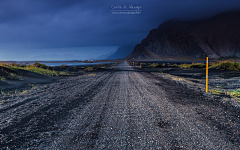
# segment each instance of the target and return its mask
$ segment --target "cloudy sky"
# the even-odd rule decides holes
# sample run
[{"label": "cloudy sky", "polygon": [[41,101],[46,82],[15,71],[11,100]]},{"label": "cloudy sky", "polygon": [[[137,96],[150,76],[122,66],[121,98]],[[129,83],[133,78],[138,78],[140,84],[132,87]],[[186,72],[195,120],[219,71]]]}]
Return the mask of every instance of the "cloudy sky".
[{"label": "cloudy sky", "polygon": [[[135,45],[141,42],[141,40],[147,36],[150,30],[156,28],[162,23],[171,19],[192,20],[207,18],[221,12],[232,10],[240,10],[240,0],[120,0],[33,0],[0,0],[0,60],[78,60],[94,58],[117,50],[118,46],[131,45]],[[128,9],[125,10],[136,10],[137,6],[142,8],[139,14],[113,14],[114,11],[122,9],[125,5]]]}]

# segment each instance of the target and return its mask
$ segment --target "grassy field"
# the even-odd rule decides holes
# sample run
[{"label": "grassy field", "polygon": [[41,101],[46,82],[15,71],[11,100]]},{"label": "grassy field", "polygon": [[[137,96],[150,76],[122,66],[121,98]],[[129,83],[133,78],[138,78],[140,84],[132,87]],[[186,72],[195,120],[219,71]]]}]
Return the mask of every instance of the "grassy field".
[{"label": "grassy field", "polygon": [[[240,63],[238,63],[230,61],[219,61],[217,62],[213,62],[215,63],[211,62],[209,64],[209,68],[214,68],[223,70],[232,71],[240,71]],[[205,68],[206,66],[206,64],[202,63],[193,63],[191,64],[185,64],[177,65],[178,67],[183,68]]]},{"label": "grassy field", "polygon": [[[239,72],[240,70],[240,63],[234,62],[235,61],[231,61],[227,60],[229,61],[225,61],[211,62],[209,64],[209,68],[213,68],[218,69],[225,71]],[[222,89],[222,87],[218,86],[217,85],[217,89],[210,89],[210,93],[214,94],[215,95],[230,95],[232,97],[237,98],[235,99],[240,100],[240,89],[230,90]],[[200,68],[204,69],[206,68],[206,64],[202,63],[194,63],[190,64],[185,64],[177,65],[178,67],[183,68],[191,69],[192,68]]]},{"label": "grassy field", "polygon": [[[195,69],[193,68],[200,69],[204,69],[206,68],[206,64],[204,63],[193,63],[189,64],[185,63],[181,64],[173,64],[165,63],[161,64],[155,63],[151,63],[145,64],[147,63],[141,63],[135,62],[135,66],[140,66],[140,63],[142,66],[154,68],[169,67],[176,67],[188,69]],[[211,62],[208,64],[209,68],[213,68],[228,71],[240,71],[240,63],[238,62],[231,61],[227,60],[228,61],[223,61]],[[132,65],[131,63],[128,64]]]},{"label": "grassy field", "polygon": [[[7,68],[11,70],[18,71],[20,69],[29,71],[45,75],[51,76],[68,75],[69,73],[65,71],[58,71],[50,70],[49,67],[44,64],[36,63],[32,65],[22,65],[14,63],[12,64],[0,64],[0,66]],[[53,67],[52,67],[53,69],[55,68]],[[3,80],[2,78],[1,80]]]},{"label": "grassy field", "polygon": [[238,100],[239,102],[240,100],[240,89],[231,90],[227,91],[229,90],[225,91],[227,90],[217,89],[211,89],[208,91],[212,94],[221,96],[224,95],[229,95],[229,96],[234,98]]},{"label": "grassy field", "polygon": [[[62,77],[80,75],[93,76],[97,75],[93,72],[101,70],[108,69],[108,68],[114,64],[100,64],[88,66],[68,66],[65,64],[55,67],[51,66],[47,66],[44,64],[37,63],[29,65],[22,65],[14,63],[10,64],[2,63],[0,63],[0,95],[4,95],[23,94],[27,92],[29,90],[37,86],[41,83],[52,83],[52,81],[57,79],[59,78],[52,78],[52,76],[58,76]],[[44,75],[46,76],[41,76]],[[1,100],[0,103],[1,105]]]},{"label": "grassy field", "polygon": [[[220,85],[222,86],[210,87],[209,88],[209,93],[220,96],[227,97],[229,96],[236,99],[240,102],[240,89],[234,85],[231,86],[231,84],[230,80],[234,81],[233,77],[238,76],[238,75],[240,71],[240,63],[233,60],[226,60],[222,61],[212,62],[208,63],[209,69],[213,69],[211,73],[215,72],[216,71],[217,73],[222,72],[219,76],[215,74],[214,78],[210,80],[217,85],[221,84]],[[183,75],[180,74],[182,73],[176,73],[178,72],[174,69],[172,71],[175,77],[176,76],[181,75],[181,78],[183,78],[187,80],[187,81],[191,81],[191,84],[195,86],[198,84],[199,88],[205,89],[205,78],[200,77],[202,74],[205,75],[206,64],[204,63],[186,63],[170,64],[166,62],[164,63],[156,63],[158,62],[150,63],[141,63],[135,62],[134,65],[140,68],[141,65],[146,70],[149,68],[151,72],[151,68],[159,68],[159,72],[161,73],[172,74],[167,70],[166,72],[160,68],[178,68],[177,70],[182,71]],[[222,84],[222,81],[226,79],[229,79],[225,81],[229,83],[229,85],[226,85]],[[217,78],[215,82],[215,77],[219,77],[222,78],[221,82],[217,80]],[[130,65],[133,65],[132,62],[129,62]],[[237,84],[239,82],[234,82],[234,84]],[[188,78],[190,75],[192,78]],[[236,76],[232,75],[235,74],[236,72]],[[193,77],[193,75],[194,73],[195,77]],[[199,72],[196,71],[198,70]]]},{"label": "grassy field", "polygon": [[[23,64],[25,65],[15,64],[17,63],[8,64],[0,63],[0,67],[2,67],[2,69],[4,69],[6,73],[8,73],[7,78],[11,78],[12,79],[16,77],[16,71],[17,72],[20,70],[26,70],[32,72],[49,76],[59,76],[63,75],[64,76],[69,75],[73,75],[76,71],[83,70],[87,72],[90,72],[96,70],[102,69],[106,69],[113,64],[98,64],[91,66],[76,66],[70,67],[64,64],[58,67],[51,67],[44,64],[37,63],[30,65]],[[0,74],[0,80],[4,81],[6,80],[6,76],[1,76]],[[15,72],[15,73],[11,73],[11,70]],[[3,68],[7,68],[8,69],[5,69]],[[6,71],[7,70],[9,71]]]}]

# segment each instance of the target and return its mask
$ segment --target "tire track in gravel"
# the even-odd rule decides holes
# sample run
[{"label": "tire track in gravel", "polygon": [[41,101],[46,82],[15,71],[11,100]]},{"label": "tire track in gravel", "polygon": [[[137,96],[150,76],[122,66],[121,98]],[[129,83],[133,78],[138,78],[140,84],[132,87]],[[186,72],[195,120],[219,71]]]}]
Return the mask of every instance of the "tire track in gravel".
[{"label": "tire track in gravel", "polygon": [[[172,93],[173,97],[171,99],[172,102],[177,104],[184,105],[190,107],[195,107],[195,109],[196,113],[201,121],[214,128],[223,135],[230,141],[233,145],[238,146],[240,145],[240,130],[239,132],[240,126],[240,111],[234,107],[230,105],[227,105],[223,104],[217,100],[209,99],[203,96],[200,92],[189,89],[180,84],[179,83],[179,88],[172,90],[175,85],[174,81],[167,80],[163,80],[161,77],[157,77],[155,76],[154,78],[156,78],[162,82],[164,86],[160,86],[168,93]],[[153,78],[152,74],[148,77]],[[182,100],[178,100],[180,96]],[[195,99],[192,98],[195,97]]]},{"label": "tire track in gravel", "polygon": [[[79,80],[81,81],[74,84],[70,84],[72,85],[67,84],[67,86],[64,82],[66,80],[62,80],[59,82],[54,84],[56,85],[54,86],[58,86],[60,88],[51,89],[52,87],[45,88],[44,90],[40,91],[38,89],[37,94],[37,96],[35,92],[34,95],[36,97],[25,98],[27,99],[20,101],[22,102],[18,102],[6,105],[5,108],[1,108],[0,111],[0,113],[2,113],[11,109],[15,108],[19,106],[30,102],[34,100],[35,99],[39,98],[40,96],[45,97],[42,95],[46,93],[47,90],[48,92],[51,91],[53,93],[59,92],[65,90],[70,87],[74,87],[80,84],[87,83],[88,81],[83,80]],[[15,101],[19,99],[20,98],[22,97],[20,96],[21,97],[16,97],[16,98],[11,100],[11,101]],[[73,79],[69,79],[67,80],[68,82],[72,80]],[[5,99],[7,98],[6,96]],[[64,81],[62,82],[60,82],[62,81]],[[31,94],[30,96],[32,96]],[[11,106],[8,106],[9,105]]]},{"label": "tire track in gravel", "polygon": [[[170,121],[165,121],[162,119],[161,112],[160,112],[158,107],[152,105],[145,97],[145,94],[147,94],[142,92],[144,91],[140,90],[140,87],[142,86],[138,85],[137,87],[137,83],[134,82],[138,81],[140,80],[136,80],[130,79],[130,76],[128,76],[129,80],[134,87],[138,92],[142,99],[144,99],[144,105],[146,109],[146,110],[150,110],[153,116],[155,121],[152,123],[156,126],[160,127],[162,131],[167,133],[166,137],[169,137],[170,142],[169,140],[170,149],[174,149],[175,150],[180,149],[182,148],[178,142],[174,137],[174,135],[167,131],[170,129],[171,123],[168,122]],[[146,90],[149,92],[153,92],[150,89],[146,88]],[[135,75],[134,77],[136,77]]]},{"label": "tire track in gravel", "polygon": [[[42,97],[43,98],[48,96],[44,96],[42,95],[47,93],[45,92],[49,89],[44,89],[46,90],[38,91],[36,96],[36,94],[34,94],[35,97],[26,98],[26,99],[20,102],[18,102],[14,103],[7,107],[3,108],[0,109],[0,113],[3,113],[9,110],[25,104],[37,99],[40,98],[41,95]],[[59,89],[55,91],[51,91],[52,93],[61,91],[66,89],[70,87],[73,87],[79,84],[82,84],[80,83],[76,83],[78,84],[70,85],[68,86],[63,88],[59,88]],[[18,100],[20,97],[17,97]],[[56,86],[58,86],[57,84]],[[12,101],[14,101],[13,99]]]},{"label": "tire track in gravel", "polygon": [[[163,79],[152,73],[137,72],[125,62],[117,65],[115,71],[106,71],[96,77],[87,77],[85,81],[80,84],[78,77],[67,80],[60,81],[61,86],[67,87],[61,90],[51,84],[46,92],[51,91],[49,95],[40,94],[40,98],[3,112],[5,114],[16,109],[27,112],[26,108],[22,110],[20,106],[31,106],[27,103],[32,103],[38,101],[46,101],[46,103],[26,116],[20,118],[18,122],[14,122],[7,127],[0,131],[0,140],[5,142],[3,146],[1,142],[0,149],[8,148],[31,149],[239,149],[240,121],[235,111],[230,108],[219,105],[211,100],[205,98],[200,94],[190,90],[183,86],[171,81]],[[51,97],[49,101],[41,99],[41,95]],[[89,80],[89,85],[86,84]]]},{"label": "tire track in gravel", "polygon": [[144,101],[136,89],[132,84],[130,80],[134,79],[127,76],[132,76],[132,72],[123,68],[125,71],[119,71],[117,76],[118,80],[114,82],[114,84],[120,81],[119,87],[118,85],[115,90],[112,90],[117,92],[111,94],[111,100],[108,106],[109,110],[108,115],[104,120],[106,127],[102,128],[100,133],[100,137],[98,141],[97,140],[98,145],[93,149],[162,149],[166,144],[160,139],[164,137],[169,140],[165,133],[161,133],[158,128],[154,127],[152,123],[154,119],[153,114],[149,110],[149,109],[144,106]]},{"label": "tire track in gravel", "polygon": [[17,107],[32,101],[39,98],[41,96],[35,96],[37,97],[28,98],[25,100],[21,102],[15,104],[6,108],[0,109],[0,113],[3,113],[9,110]]},{"label": "tire track in gravel", "polygon": [[[199,105],[196,109],[197,114],[201,116],[201,120],[210,126],[211,126],[222,132],[230,142],[236,146],[240,146],[240,132],[239,130],[240,126],[240,122],[239,118],[240,114],[239,110],[230,105],[225,105],[221,104],[221,102],[208,99],[204,98],[200,99],[197,100],[199,101],[194,101],[191,99],[189,94],[187,95],[183,95],[182,90],[180,87],[176,93],[175,97],[182,97],[186,99],[190,99],[186,102],[178,102],[178,103],[191,106],[192,105]],[[193,91],[189,89],[188,92],[191,93],[195,92],[196,95],[200,97],[201,95],[200,93]],[[171,88],[173,85],[173,83],[171,83],[166,86],[163,88],[167,89]],[[182,85],[179,86],[183,87]]]},{"label": "tire track in gravel", "polygon": [[[99,137],[99,133],[101,128],[104,126],[102,122],[107,115],[107,110],[109,99],[110,101],[109,96],[111,92],[112,87],[114,86],[112,83],[115,78],[115,74],[114,74],[108,79],[110,80],[106,80],[106,84],[100,88],[97,94],[92,98],[91,102],[82,109],[80,110],[78,109],[68,116],[68,118],[72,118],[70,119],[62,120],[62,124],[58,125],[66,128],[62,131],[62,132],[61,136],[57,137],[51,142],[44,146],[43,147],[47,149],[50,148],[57,149],[60,147],[64,148],[62,149],[67,149],[70,147],[73,149],[90,149],[94,148]],[[70,122],[67,125],[66,122]]]},{"label": "tire track in gravel", "polygon": [[180,84],[178,84],[177,89],[175,81],[165,80],[150,73],[142,73],[146,78],[151,79],[155,79],[160,82],[154,84],[164,90],[166,94],[169,95],[168,101],[181,112],[185,112],[186,114],[187,109],[189,115],[185,117],[190,119],[199,130],[205,134],[214,144],[217,149],[239,148],[240,136],[239,128],[240,126],[239,113],[234,109],[225,106],[219,102],[207,98],[198,92],[192,90],[187,88]]},{"label": "tire track in gravel", "polygon": [[[21,105],[17,108],[8,111],[4,113],[0,113],[0,117],[3,118],[0,122],[2,125],[0,129],[4,128],[7,125],[11,124],[11,121],[9,124],[8,121],[9,120],[8,116],[11,115],[11,120],[19,120],[24,117],[28,115],[32,112],[38,111],[38,109],[40,109],[46,105],[47,105],[50,103],[55,103],[53,102],[57,100],[55,99],[65,99],[73,94],[73,92],[79,92],[74,89],[78,89],[79,87],[72,86],[68,84],[66,84],[70,87],[66,90],[64,90],[59,93],[60,92],[53,94],[55,93],[51,93],[47,92],[50,90],[46,90],[46,92],[38,99],[32,100],[31,102],[21,106]],[[108,72],[107,74],[103,76],[99,76],[101,77],[95,81],[94,77],[90,82],[83,85],[79,85],[82,93],[86,89],[93,84],[95,84],[96,81],[101,79],[110,74]],[[56,86],[56,84],[51,84],[51,87],[54,88],[58,89],[58,86]],[[71,79],[70,81],[74,81],[74,84],[75,86],[75,82],[79,80],[77,76],[76,78],[74,78],[78,80],[75,81]],[[27,110],[26,110],[25,107],[31,108]],[[63,80],[63,82],[66,82],[66,80]],[[90,79],[92,78],[88,78],[88,80]],[[81,77],[80,79],[82,79]],[[57,84],[58,85],[58,82]]]},{"label": "tire track in gravel", "polygon": [[[229,141],[225,139],[223,140],[221,136],[218,135],[218,132],[208,130],[202,129],[202,127],[195,124],[190,117],[194,117],[195,114],[187,113],[189,115],[191,114],[192,116],[186,116],[186,108],[180,108],[183,106],[177,106],[173,105],[170,101],[166,101],[164,97],[168,98],[174,93],[167,93],[170,95],[163,94],[164,90],[157,88],[151,85],[161,81],[152,80],[153,76],[149,77],[148,79],[139,74],[135,72],[132,72],[132,78],[134,77],[132,84],[135,86],[135,89],[138,89],[139,95],[141,95],[143,100],[146,111],[150,108],[154,113],[153,113],[157,120],[158,126],[167,131],[171,138],[167,140],[173,141],[170,143],[172,149],[176,149],[183,148],[183,144],[182,142],[178,144],[179,138],[178,136],[182,137],[181,139],[185,139],[184,148],[192,148],[196,147],[201,148],[216,148],[220,146],[222,148],[231,147],[235,147],[227,142]],[[196,136],[194,132],[192,133],[187,131],[193,127],[197,132],[198,136]],[[150,96],[153,95],[153,99],[145,97],[144,98],[145,94]],[[180,125],[181,128],[177,130],[173,128],[175,128],[177,124]],[[177,134],[177,137],[176,134],[179,130],[186,133],[182,134]],[[197,143],[191,140],[188,140],[190,137],[199,142]],[[218,137],[216,142],[212,140],[214,136]],[[176,120],[171,120],[174,118],[180,121],[176,123]],[[187,132],[191,133],[187,136],[184,136]],[[206,141],[202,140],[208,137],[210,138]],[[219,141],[223,141],[224,143],[218,144]],[[173,91],[177,87],[171,87]],[[156,93],[160,94],[162,97],[157,96]],[[179,118],[181,115],[184,119],[183,120]],[[211,140],[214,144],[209,143]],[[169,129],[172,125],[173,129]],[[156,98],[160,100],[155,101]],[[158,105],[160,101],[161,105]],[[164,118],[164,121],[160,118]],[[175,100],[178,101],[177,97]],[[157,117],[161,114],[159,118]],[[191,143],[192,145],[186,143]],[[163,107],[162,109],[161,111],[161,107]],[[210,136],[212,133],[212,137]],[[185,128],[188,127],[189,129]],[[168,115],[165,114],[170,114]]]},{"label": "tire track in gravel", "polygon": [[[115,84],[110,84],[110,87],[106,97],[106,100],[104,102],[103,109],[102,107],[101,113],[98,120],[94,126],[93,128],[93,132],[91,134],[91,140],[90,138],[88,145],[87,143],[87,148],[92,148],[90,149],[94,148],[95,144],[96,144],[96,140],[98,140],[99,133],[102,126],[103,125],[101,125],[104,118],[106,114],[107,107],[108,101],[109,103],[110,98],[109,98],[112,91],[112,89],[114,85]],[[112,79],[114,81],[115,77],[116,79],[116,74]]]},{"label": "tire track in gravel", "polygon": [[113,85],[109,97],[110,100],[108,101],[106,106],[107,110],[107,112],[102,122],[102,128],[101,128],[99,133],[99,137],[93,149],[132,149],[133,145],[132,141],[136,138],[135,134],[136,134],[135,128],[137,125],[135,119],[134,112],[132,112],[132,109],[129,94],[129,82],[127,77],[128,73],[127,71],[118,71],[117,70],[115,79],[113,80],[111,84]]},{"label": "tire track in gravel", "polygon": [[[57,103],[53,103],[44,107],[22,119],[18,122],[14,124],[0,130],[0,134],[4,135],[8,135],[8,137],[4,139],[5,143],[2,142],[0,148],[8,146],[9,147],[20,148],[20,146],[29,140],[37,137],[39,133],[47,131],[57,130],[57,128],[54,128],[54,123],[59,120],[64,119],[64,117],[68,115],[69,110],[74,109],[74,108],[79,106],[80,105],[86,105],[92,97],[97,94],[98,90],[106,83],[105,80],[108,76],[107,76],[101,80],[96,84],[91,85],[87,91],[87,92],[82,95],[77,95],[75,99],[70,100],[66,103],[61,104],[61,100],[56,100],[59,102]],[[39,118],[34,121],[38,121],[36,126],[31,126],[31,130],[28,132],[25,131],[25,128],[29,126],[28,124],[29,122],[32,118]],[[23,131],[24,135],[20,136]],[[27,134],[27,139],[26,137]]]}]

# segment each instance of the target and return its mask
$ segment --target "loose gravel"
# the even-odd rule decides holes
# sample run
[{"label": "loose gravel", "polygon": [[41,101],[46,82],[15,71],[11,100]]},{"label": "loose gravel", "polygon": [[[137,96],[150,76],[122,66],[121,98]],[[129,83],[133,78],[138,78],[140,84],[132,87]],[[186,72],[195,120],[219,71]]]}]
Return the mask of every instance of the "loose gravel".
[{"label": "loose gravel", "polygon": [[2,97],[2,103],[0,106],[0,149],[240,149],[240,115],[237,111],[203,95],[202,93],[192,90],[183,85],[168,79],[165,79],[153,73],[137,71],[125,61],[109,71],[96,72],[95,76],[80,76],[63,79],[51,84],[43,85],[29,91],[23,95],[15,95]]}]

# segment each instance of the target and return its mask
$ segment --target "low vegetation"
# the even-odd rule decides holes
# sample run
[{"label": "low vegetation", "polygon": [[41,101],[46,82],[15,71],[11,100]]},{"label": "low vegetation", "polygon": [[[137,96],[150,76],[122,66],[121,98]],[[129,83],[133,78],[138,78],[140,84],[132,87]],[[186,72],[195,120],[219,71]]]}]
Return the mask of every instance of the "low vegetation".
[{"label": "low vegetation", "polygon": [[83,70],[88,71],[93,71],[94,70],[93,67],[87,67]]},{"label": "low vegetation", "polygon": [[206,64],[200,63],[199,63],[185,64],[187,63],[178,65],[178,67],[183,68],[205,68],[206,66]]},{"label": "low vegetation", "polygon": [[229,94],[230,95],[234,97],[235,97],[239,98],[240,96],[240,89],[235,89],[237,90],[230,91]]},{"label": "low vegetation", "polygon": [[238,99],[236,100],[240,101],[240,89],[231,90],[227,91],[225,91],[221,89],[210,89],[210,93],[216,95],[222,96],[223,95],[228,95],[233,98]]},{"label": "low vegetation", "polygon": [[[223,97],[228,98],[230,97],[235,99],[239,101],[240,103],[240,89],[234,89],[230,90],[230,88],[225,88],[221,86],[217,85],[219,86],[212,87],[212,85],[209,89],[209,93]],[[226,73],[229,74],[228,70],[229,71],[235,72],[237,77],[237,73],[236,72],[240,71],[240,63],[238,62],[231,61],[227,60],[229,61],[223,61],[211,62],[208,64],[209,68],[211,68],[218,69],[224,71],[222,72],[227,71]],[[187,63],[181,64],[167,64],[169,63],[163,64],[154,63],[151,63],[147,64],[147,67],[156,68],[160,68],[165,66],[170,67],[177,67],[187,69],[204,69],[205,71],[206,65],[205,63],[197,63],[185,64]],[[188,78],[181,77],[177,76],[173,76],[168,73],[166,73],[167,75],[171,77],[171,79],[184,82],[195,87],[197,87],[204,90],[205,92],[205,82],[198,82],[202,79],[198,79],[192,78],[195,80],[188,80]],[[165,76],[164,72],[166,71],[164,70],[159,70],[161,74],[161,76]],[[198,73],[197,76],[198,78]],[[192,82],[195,81],[197,82]]]},{"label": "low vegetation", "polygon": [[96,74],[91,73],[89,74],[85,74],[88,76],[96,76]]},{"label": "low vegetation", "polygon": [[157,63],[153,63],[148,66],[155,68],[160,65]]},{"label": "low vegetation", "polygon": [[223,90],[217,89],[211,89],[210,92],[211,94],[218,95],[226,95],[226,94]]},{"label": "low vegetation", "polygon": [[240,63],[228,62],[224,62],[226,63],[222,63],[217,67],[220,69],[225,70],[236,71],[240,71]]},{"label": "low vegetation", "polygon": [[[140,64],[142,65],[141,66],[154,68],[169,67],[177,67],[187,69],[204,69],[206,68],[206,64],[204,63],[196,63],[186,64],[188,63],[181,64],[179,65],[175,63],[176,64],[162,63],[164,64],[154,63],[147,63],[149,64],[144,63],[139,63],[135,62],[134,65],[136,66],[140,66]],[[240,71],[240,62],[235,62],[231,60],[226,60],[224,61],[210,62],[208,65],[209,68],[213,68],[228,71]],[[127,62],[131,65],[132,65],[132,62]]]},{"label": "low vegetation", "polygon": [[67,67],[69,65],[63,64],[59,67],[62,68]]},{"label": "low vegetation", "polygon": [[[37,63],[30,65],[22,65],[14,63],[12,64],[0,64],[0,66],[7,68],[11,70],[16,71],[20,69],[29,71],[45,75],[51,76],[68,75],[68,73],[63,71],[58,71],[50,70],[49,67],[44,64]],[[12,78],[16,78],[16,74],[10,73],[9,74],[9,78],[14,79]],[[2,77],[1,80],[4,80]]]},{"label": "low vegetation", "polygon": [[33,66],[27,66],[29,67],[21,68],[17,68],[20,69],[31,71],[37,73],[46,75],[51,76],[58,76],[60,72],[58,73],[57,71],[41,68],[40,68]]},{"label": "low vegetation", "polygon": [[[39,86],[37,85],[31,84],[27,85],[31,88],[22,89],[8,90],[1,89],[1,93],[0,94],[3,95],[9,95],[7,96],[11,95],[18,94],[22,95],[26,93],[30,90],[33,89],[35,89]],[[0,103],[1,105],[1,101]]]},{"label": "low vegetation", "polygon": [[7,80],[6,79],[5,77],[1,76],[0,75],[0,80],[3,81]]},{"label": "low vegetation", "polygon": [[12,79],[22,79],[20,78],[15,74],[13,73],[8,73],[10,74],[7,76],[7,78]]},{"label": "low vegetation", "polygon": [[[240,71],[240,63],[228,61],[219,61],[217,62],[213,62],[215,63],[211,62],[209,64],[209,68],[213,68],[229,71]],[[174,65],[179,67],[182,68],[206,68],[206,64],[204,63],[198,63],[186,64],[187,63],[179,65]]]}]

